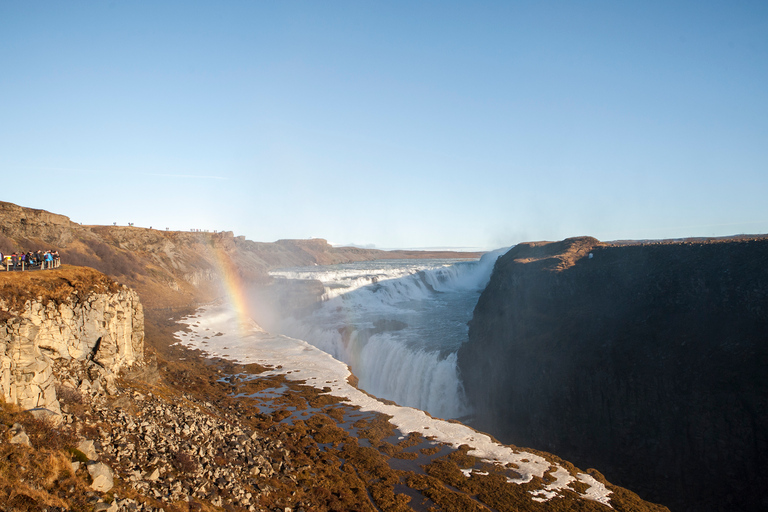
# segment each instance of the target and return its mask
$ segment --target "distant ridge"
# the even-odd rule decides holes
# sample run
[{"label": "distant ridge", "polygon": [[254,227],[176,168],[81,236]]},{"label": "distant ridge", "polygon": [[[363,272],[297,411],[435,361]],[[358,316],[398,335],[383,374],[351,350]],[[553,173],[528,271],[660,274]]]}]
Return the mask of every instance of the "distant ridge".
[{"label": "distant ridge", "polygon": [[211,300],[222,293],[219,284],[222,261],[229,261],[243,282],[262,284],[270,280],[268,270],[280,267],[322,265],[382,259],[429,258],[478,258],[482,252],[432,251],[389,251],[351,247],[333,247],[323,238],[281,240],[271,243],[250,241],[229,231],[212,232],[170,231],[131,226],[99,225],[86,226],[73,222],[66,216],[39,209],[27,208],[6,202],[0,202],[0,251],[7,253],[22,250],[54,249],[60,252],[64,263],[93,267],[138,290],[147,309],[186,306]]}]

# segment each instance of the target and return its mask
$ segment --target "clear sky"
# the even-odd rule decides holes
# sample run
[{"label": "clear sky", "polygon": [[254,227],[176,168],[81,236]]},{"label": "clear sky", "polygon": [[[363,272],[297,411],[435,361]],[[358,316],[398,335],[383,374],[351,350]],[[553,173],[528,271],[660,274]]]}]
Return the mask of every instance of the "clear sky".
[{"label": "clear sky", "polygon": [[495,248],[525,241],[591,235],[603,240],[768,233],[768,2],[544,1],[529,2],[375,1],[33,1],[0,1],[0,200],[59,213],[85,224],[128,224],[153,228],[227,230],[257,241],[317,237],[339,244],[373,244],[381,248],[444,247]]}]

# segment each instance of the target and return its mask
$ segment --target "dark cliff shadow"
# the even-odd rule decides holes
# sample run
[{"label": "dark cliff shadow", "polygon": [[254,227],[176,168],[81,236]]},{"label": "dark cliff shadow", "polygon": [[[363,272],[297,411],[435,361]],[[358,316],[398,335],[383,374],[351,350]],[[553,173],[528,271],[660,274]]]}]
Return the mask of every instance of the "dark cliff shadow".
[{"label": "dark cliff shadow", "polygon": [[499,260],[493,278],[480,299],[470,326],[470,341],[459,351],[459,364],[468,398],[476,407],[475,425],[492,433],[503,441],[553,452],[582,467],[596,467],[612,482],[630,488],[645,499],[667,505],[672,510],[767,510],[764,488],[768,478],[768,240],[756,239],[713,243],[703,242],[615,246],[580,244],[580,251],[569,263],[545,253],[530,259],[531,247],[515,249]]}]

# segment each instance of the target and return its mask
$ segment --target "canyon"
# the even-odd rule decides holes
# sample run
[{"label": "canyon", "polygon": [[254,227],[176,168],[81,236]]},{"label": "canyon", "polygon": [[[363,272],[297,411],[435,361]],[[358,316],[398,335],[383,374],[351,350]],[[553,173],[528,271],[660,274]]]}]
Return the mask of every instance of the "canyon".
[{"label": "canyon", "polygon": [[481,296],[470,324],[469,341],[459,350],[459,365],[468,399],[476,406],[471,424],[508,442],[550,451],[583,466],[600,468],[608,478],[631,488],[647,499],[667,505],[673,510],[765,510],[768,505],[763,490],[768,473],[768,240],[765,236],[636,243],[603,243],[589,236],[553,242],[519,244],[498,260],[489,284]]},{"label": "canyon", "polygon": [[[317,284],[271,279],[269,269],[383,259],[480,256],[466,253],[423,253],[332,247],[322,239],[252,242],[231,233],[172,232],[127,226],[82,226],[61,215],[0,202],[0,250],[57,249],[65,265],[50,271],[0,273],[0,339],[3,349],[4,422],[0,434],[21,444],[0,444],[8,457],[65,457],[35,435],[35,424],[8,407],[14,403],[45,418],[57,417],[61,435],[76,435],[77,443],[93,441],[97,451],[61,463],[58,477],[48,480],[80,489],[78,501],[55,485],[34,503],[66,503],[90,510],[318,510],[559,510],[605,510],[606,504],[586,498],[581,475],[607,487],[614,510],[666,510],[652,501],[678,509],[722,510],[760,506],[752,491],[765,473],[765,347],[765,239],[608,244],[589,238],[518,245],[499,259],[470,323],[470,338],[458,354],[467,397],[476,410],[468,422],[553,468],[523,485],[506,483],[515,469],[500,468],[467,454],[471,447],[450,447],[418,435],[399,437],[384,415],[364,413],[319,389],[273,375],[264,368],[211,358],[177,344],[178,319],[223,294],[223,281],[233,277],[257,288],[256,299],[281,303],[281,308],[309,309],[323,288]],[[0,466],[0,490],[20,503],[28,503],[34,493]],[[115,477],[113,490],[96,488],[96,464],[108,466]],[[692,453],[700,467],[687,466]]]}]

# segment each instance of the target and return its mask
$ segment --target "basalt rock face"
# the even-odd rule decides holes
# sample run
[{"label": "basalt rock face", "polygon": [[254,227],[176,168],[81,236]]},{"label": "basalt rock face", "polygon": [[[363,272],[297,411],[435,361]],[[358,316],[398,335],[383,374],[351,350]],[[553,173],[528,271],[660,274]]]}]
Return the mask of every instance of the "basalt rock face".
[{"label": "basalt rock face", "polygon": [[[52,372],[54,360],[65,361],[77,360],[95,364],[108,377],[107,384],[120,369],[142,359],[144,343],[144,321],[143,310],[136,291],[117,285],[91,269],[68,270],[64,269],[35,272],[34,277],[3,274],[4,292],[12,285],[5,281],[25,279],[21,286],[39,287],[40,293],[48,293],[20,303],[0,299],[0,311],[3,319],[0,323],[0,387],[4,401],[17,404],[26,409],[46,409],[58,415],[60,410],[55,390],[56,380]],[[77,286],[73,281],[82,278],[85,273],[99,276],[94,280],[89,280],[90,287]],[[62,276],[72,275],[62,282]]]},{"label": "basalt rock face", "polygon": [[555,243],[520,244],[498,260],[490,282],[479,301],[470,324],[469,341],[460,349],[458,361],[468,399],[476,407],[476,425],[504,441],[557,453],[581,467],[598,467],[610,480],[637,492],[642,498],[669,506],[671,510],[767,510],[764,486],[768,478],[768,239],[746,237],[735,240],[698,240],[685,242],[624,245],[602,243],[587,237]]}]

